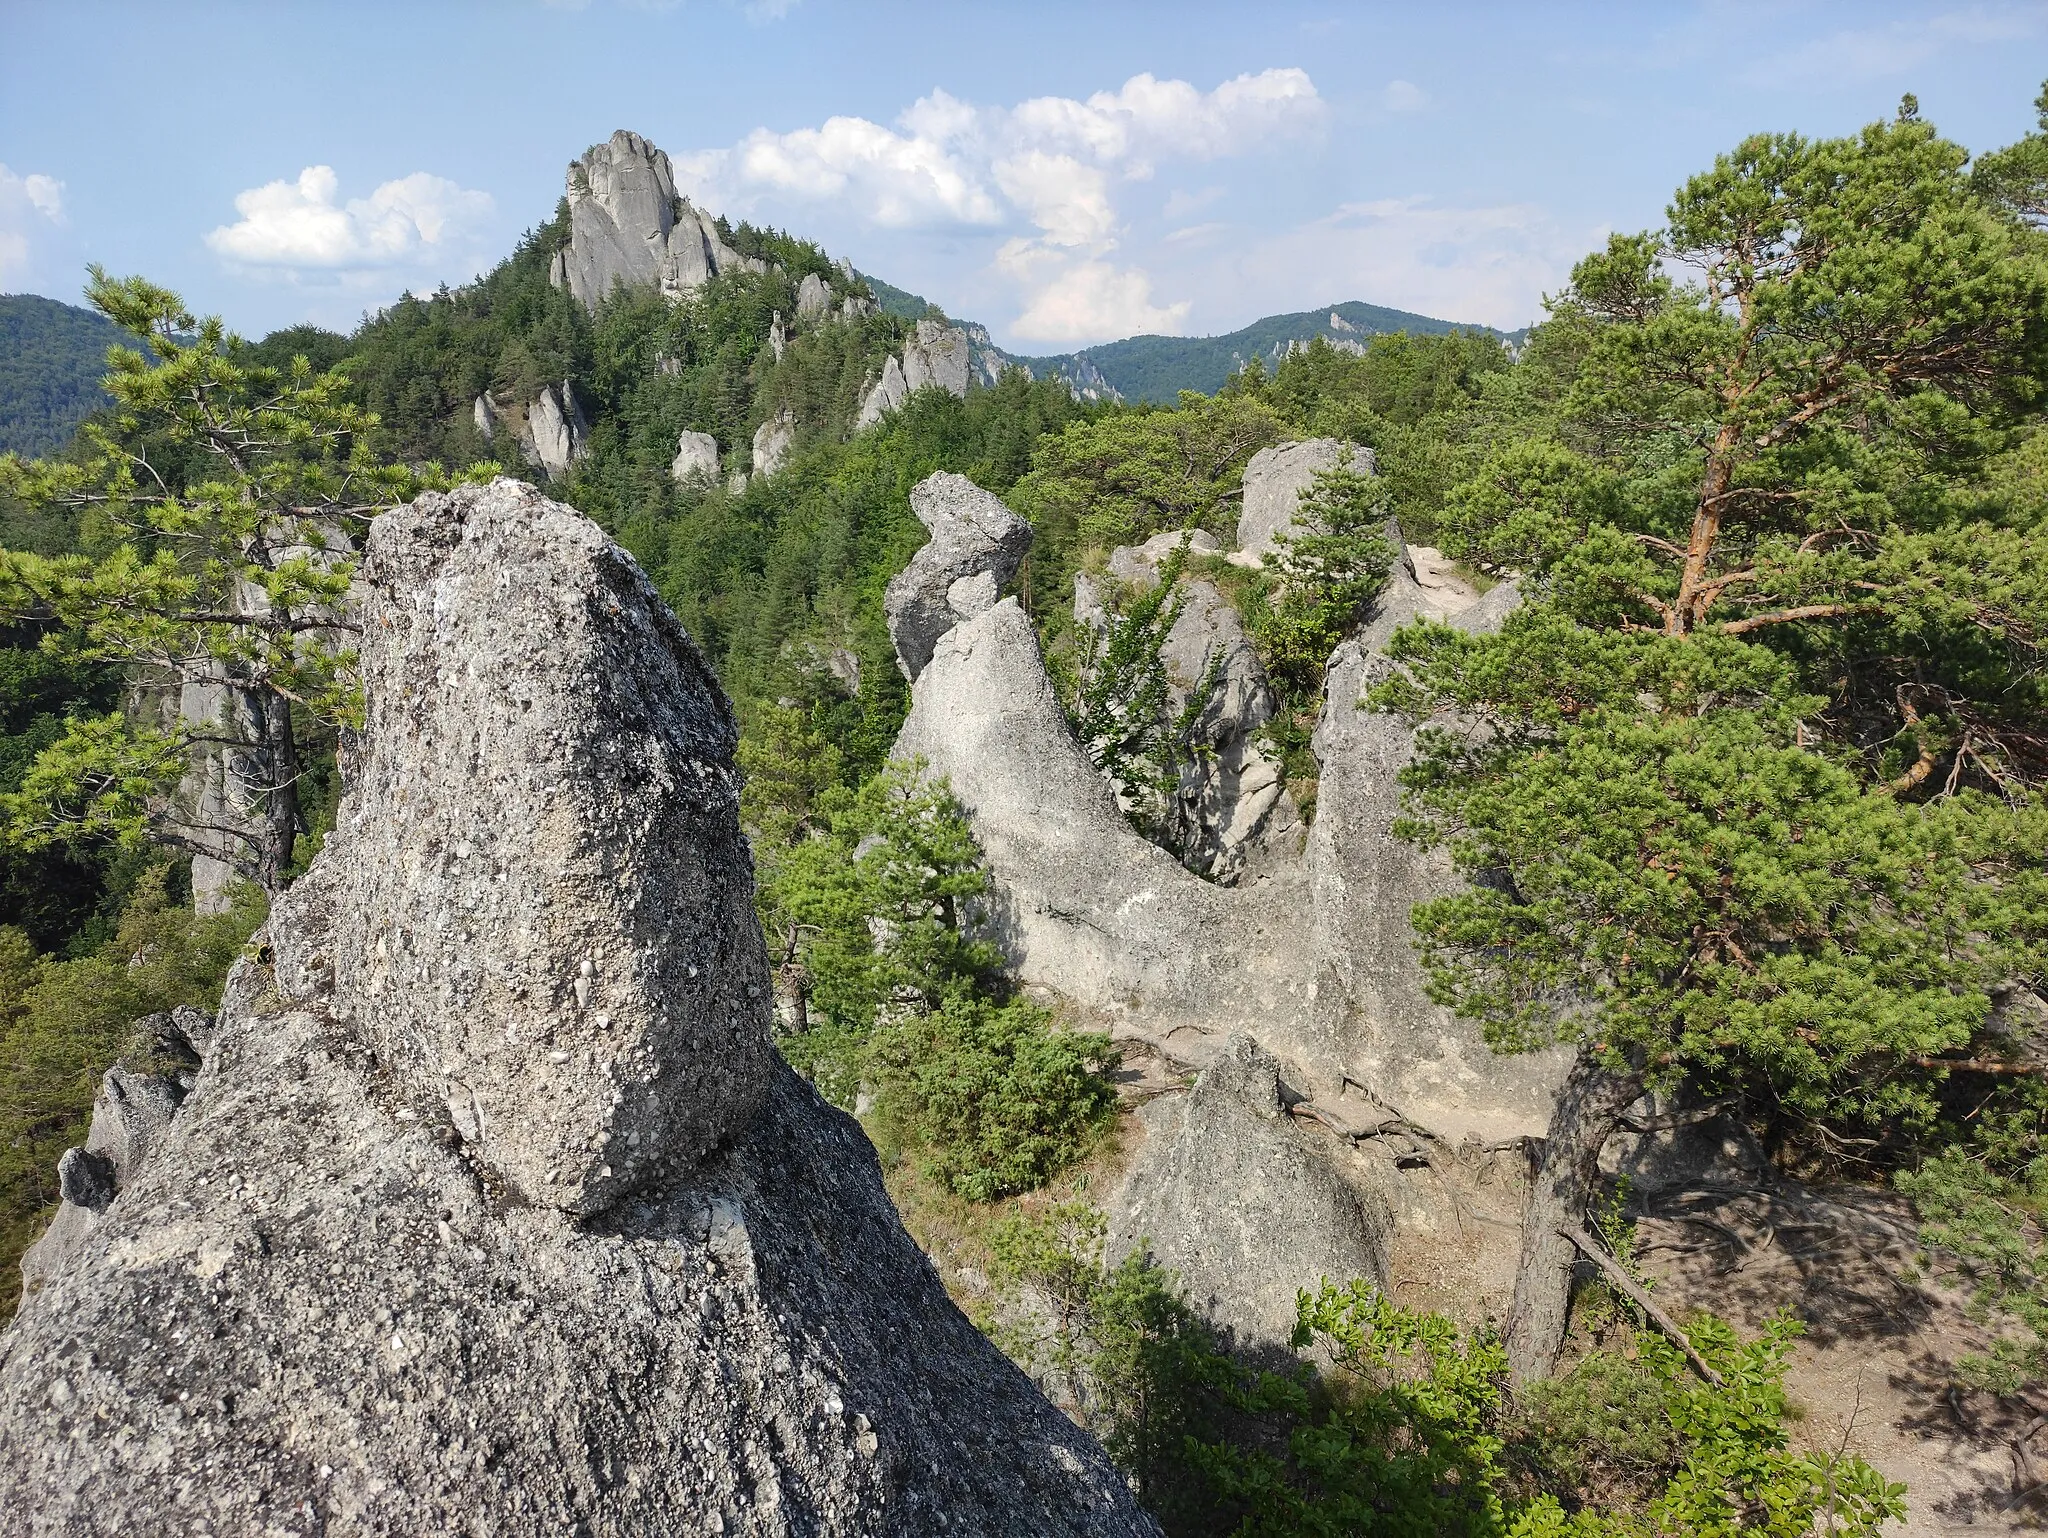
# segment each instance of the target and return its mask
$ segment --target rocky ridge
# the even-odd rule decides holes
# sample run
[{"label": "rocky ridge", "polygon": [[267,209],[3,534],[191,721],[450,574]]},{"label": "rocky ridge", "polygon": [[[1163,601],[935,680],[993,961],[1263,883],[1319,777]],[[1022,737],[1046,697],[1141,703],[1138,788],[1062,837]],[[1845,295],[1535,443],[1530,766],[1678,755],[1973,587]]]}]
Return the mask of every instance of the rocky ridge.
[{"label": "rocky ridge", "polygon": [[41,1254],[42,1281],[0,1343],[0,1505],[28,1532],[704,1533],[1144,1533],[1152,1530],[1107,1462],[954,1308],[894,1217],[865,1137],[782,1065],[768,1044],[766,974],[737,814],[731,715],[697,652],[630,559],[583,519],[513,482],[423,498],[374,524],[359,581],[369,711],[341,826],[231,976],[217,1026],[173,1021],[185,1058],[178,1096],[109,1075],[109,1124],[70,1166],[68,1212]]}]

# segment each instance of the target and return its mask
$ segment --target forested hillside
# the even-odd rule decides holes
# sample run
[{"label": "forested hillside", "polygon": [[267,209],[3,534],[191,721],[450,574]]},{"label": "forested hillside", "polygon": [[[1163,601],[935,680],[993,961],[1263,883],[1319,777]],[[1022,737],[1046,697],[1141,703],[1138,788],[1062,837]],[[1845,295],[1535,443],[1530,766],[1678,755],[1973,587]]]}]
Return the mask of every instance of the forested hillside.
[{"label": "forested hillside", "polygon": [[[1346,304],[1207,339],[1137,338],[1087,355],[1130,403],[1082,401],[1057,377],[936,382],[859,427],[874,382],[917,344],[918,304],[785,232],[717,222],[733,262],[676,296],[621,283],[589,308],[550,278],[571,229],[566,205],[476,285],[402,300],[347,338],[306,328],[243,343],[148,285],[96,280],[95,295],[155,356],[116,379],[120,405],[57,466],[0,459],[0,813],[0,1266],[55,1204],[54,1171],[134,1013],[200,1000],[332,822],[339,744],[358,719],[343,657],[302,642],[347,584],[350,539],[384,505],[494,465],[584,512],[634,555],[708,657],[739,715],[744,796],[783,1054],[869,1127],[911,1222],[976,1248],[988,1325],[1008,1288],[1038,1335],[1015,1351],[1059,1380],[1170,1534],[1444,1532],[1516,1536],[1879,1530],[1903,1496],[1855,1455],[1795,1439],[1783,1385],[1795,1324],[1747,1338],[1706,1312],[1675,1323],[1654,1306],[1627,1201],[1600,1158],[1644,1103],[1734,1128],[1771,1181],[1830,1183],[1914,1207],[1923,1272],[1998,1324],[1998,1346],[1944,1367],[1962,1387],[2031,1416],[2048,1380],[2048,1061],[2048,725],[2040,652],[2048,625],[2048,95],[2039,134],[1973,161],[1911,106],[1847,139],[1751,138],[1677,192],[1664,225],[1589,254],[1526,338]],[[962,474],[1031,522],[1032,546],[1013,582],[1075,733],[1144,837],[1173,848],[1137,790],[1193,772],[1185,734],[1203,699],[1169,710],[1160,647],[1196,579],[1232,610],[1274,698],[1260,741],[1312,825],[1328,671],[1375,617],[1401,542],[1436,547],[1474,588],[1511,587],[1520,603],[1490,632],[1419,621],[1382,637],[1362,709],[1416,729],[1398,837],[1443,854],[1471,884],[1412,910],[1431,992],[1503,1055],[1558,1049],[1569,1066],[1546,1136],[1512,1144],[1531,1193],[1509,1317],[1457,1322],[1339,1277],[1301,1298],[1295,1355],[1248,1364],[1141,1253],[1112,1266],[1083,1176],[1114,1135],[1117,1046],[1017,984],[983,926],[994,878],[960,802],[889,757],[910,701],[882,594],[926,539],[909,494],[937,470]],[[206,655],[268,707],[265,807],[293,806],[279,859],[207,919],[186,908],[190,846],[166,835],[166,810],[199,743],[135,706],[177,660]],[[1270,561],[1232,559],[1252,456],[1315,437],[1374,452],[1316,475]],[[261,448],[221,470],[172,387],[209,392]],[[1404,1160],[1447,1178],[1482,1158],[1388,1116],[1416,1136]],[[1146,582],[1110,576],[1118,554],[1162,535],[1183,537]],[[551,476],[532,442],[544,401],[560,401],[566,457]],[[225,595],[263,590],[261,627]]]},{"label": "forested hillside", "polygon": [[87,415],[108,403],[100,382],[106,371],[106,352],[113,345],[133,342],[99,313],[35,295],[0,295],[0,451],[42,456],[61,449]]}]

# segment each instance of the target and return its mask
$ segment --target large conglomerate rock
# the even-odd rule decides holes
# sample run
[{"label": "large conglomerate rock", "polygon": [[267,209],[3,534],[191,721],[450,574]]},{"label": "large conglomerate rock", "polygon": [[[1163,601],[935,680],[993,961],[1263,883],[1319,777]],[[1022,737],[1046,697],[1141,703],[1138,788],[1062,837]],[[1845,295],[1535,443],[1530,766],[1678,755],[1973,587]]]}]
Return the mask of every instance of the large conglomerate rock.
[{"label": "large conglomerate rock", "polygon": [[66,1185],[96,1216],[71,1234],[0,1346],[0,1525],[23,1534],[691,1534],[1138,1534],[1152,1531],[1109,1464],[958,1312],[895,1218],[868,1143],[769,1050],[765,966],[737,815],[731,714],[695,650],[626,554],[569,511],[506,481],[421,500],[372,526],[362,607],[368,711],[337,831],[230,978],[217,1029],[180,1032],[201,1058],[181,1101]]},{"label": "large conglomerate rock", "polygon": [[677,1162],[688,1165],[750,1118],[764,1091],[773,1049],[756,1025],[767,973],[743,894],[751,872],[735,816],[734,721],[708,666],[633,561],[583,518],[505,479],[483,490],[425,497],[375,523],[357,585],[368,718],[348,812],[329,839],[328,857],[288,895],[272,941],[291,992],[323,986],[411,1093],[440,1105],[483,1163],[526,1200],[588,1212]]},{"label": "large conglomerate rock", "polygon": [[1314,1033],[1318,1049],[1343,1058],[1350,1076],[1405,1116],[1454,1141],[1468,1135],[1491,1141],[1543,1133],[1570,1051],[1505,1056],[1492,1052],[1475,1028],[1429,998],[1410,914],[1415,903],[1464,889],[1444,851],[1423,851],[1393,833],[1402,809],[1400,775],[1414,757],[1415,733],[1400,718],[1360,708],[1361,701],[1393,668],[1383,649],[1397,627],[1422,617],[1481,634],[1497,629],[1519,599],[1513,584],[1501,584],[1481,597],[1449,576],[1431,551],[1410,553],[1396,537],[1391,579],[1361,635],[1340,645],[1330,660],[1313,747],[1321,768],[1316,816],[1309,842],[1316,975]]},{"label": "large conglomerate rock", "polygon": [[1238,527],[1239,558],[1248,562],[1261,562],[1275,551],[1275,535],[1294,532],[1294,519],[1300,497],[1313,486],[1315,474],[1337,468],[1350,454],[1350,467],[1362,475],[1375,473],[1374,452],[1327,437],[1270,446],[1253,455],[1244,472],[1242,507]]}]

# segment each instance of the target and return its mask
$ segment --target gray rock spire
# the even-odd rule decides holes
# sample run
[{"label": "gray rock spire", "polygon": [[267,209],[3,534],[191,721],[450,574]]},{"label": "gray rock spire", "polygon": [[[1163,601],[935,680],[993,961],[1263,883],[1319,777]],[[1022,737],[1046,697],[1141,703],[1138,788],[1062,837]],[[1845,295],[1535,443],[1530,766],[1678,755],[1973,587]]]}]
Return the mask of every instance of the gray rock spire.
[{"label": "gray rock spire", "polygon": [[656,287],[672,297],[693,292],[715,275],[733,267],[765,272],[766,263],[742,256],[722,241],[713,219],[678,193],[668,156],[638,134],[620,130],[569,165],[565,183],[571,218],[571,243],[559,252],[550,277],[593,311],[619,282],[629,287]]},{"label": "gray rock spire", "polygon": [[1030,525],[1010,511],[997,497],[960,475],[939,471],[919,483],[910,494],[911,508],[932,536],[885,589],[884,608],[902,672],[914,681],[930,660],[937,640],[953,626],[993,605],[1000,589],[1013,578],[1033,539]]}]

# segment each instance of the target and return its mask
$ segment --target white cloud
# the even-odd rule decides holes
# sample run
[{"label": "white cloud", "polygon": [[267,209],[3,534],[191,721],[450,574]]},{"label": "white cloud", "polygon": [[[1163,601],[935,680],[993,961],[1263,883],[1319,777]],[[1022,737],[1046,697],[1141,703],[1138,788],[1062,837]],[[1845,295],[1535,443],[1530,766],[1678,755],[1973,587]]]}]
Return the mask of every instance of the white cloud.
[{"label": "white cloud", "polygon": [[19,174],[0,162],[0,292],[21,280],[31,267],[32,246],[48,227],[65,225],[62,181],[40,173]]},{"label": "white cloud", "polygon": [[239,193],[234,200],[240,221],[211,230],[205,239],[214,252],[244,265],[280,269],[342,271],[391,268],[413,264],[425,257],[450,254],[478,231],[494,210],[491,196],[422,171],[381,184],[366,198],[337,202],[338,178],[331,167],[320,165],[305,168],[295,181],[276,181]]},{"label": "white cloud", "polygon": [[1427,106],[1431,98],[1425,90],[1406,80],[1397,79],[1388,83],[1381,93],[1381,104],[1386,111],[1397,113],[1418,111]]},{"label": "white cloud", "polygon": [[[1124,235],[1119,189],[1151,177],[1160,162],[1210,162],[1320,133],[1328,111],[1306,71],[1288,68],[1239,75],[1205,92],[1190,83],[1142,74],[1087,98],[1037,97],[1008,107],[976,105],[937,89],[905,108],[892,126],[845,115],[785,133],[759,128],[732,146],[671,157],[680,182],[715,209],[749,215],[767,203],[783,219],[792,200],[837,211],[852,222],[886,229],[980,230],[1005,238],[989,269],[1019,290],[1016,334],[1034,340],[1097,338],[1133,329],[1176,329],[1190,309],[1186,301],[1155,303],[1146,272],[1107,260]],[[1212,190],[1169,206],[1185,212],[1217,194]]]},{"label": "white cloud", "polygon": [[1143,333],[1179,334],[1192,303],[1184,299],[1164,306],[1152,303],[1150,277],[1139,268],[1117,268],[1098,259],[1059,264],[1050,279],[1039,283],[1011,329],[1018,338],[1064,345]]},{"label": "white cloud", "polygon": [[903,135],[859,117],[831,117],[819,128],[780,134],[758,128],[730,151],[676,157],[677,175],[700,186],[708,182],[733,188],[747,202],[763,192],[778,192],[814,202],[850,199],[878,226],[903,227],[953,223],[990,225],[1001,222],[1002,211],[976,168],[950,152],[941,138],[920,134]]}]

